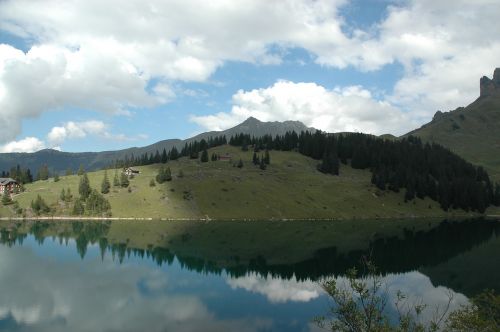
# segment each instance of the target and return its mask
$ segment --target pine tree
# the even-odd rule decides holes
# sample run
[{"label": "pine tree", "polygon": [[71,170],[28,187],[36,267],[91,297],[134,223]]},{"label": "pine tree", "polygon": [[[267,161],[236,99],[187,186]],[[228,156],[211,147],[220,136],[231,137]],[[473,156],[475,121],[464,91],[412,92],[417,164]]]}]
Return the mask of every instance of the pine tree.
[{"label": "pine tree", "polygon": [[83,164],[80,164],[80,166],[77,174],[80,176],[84,174],[85,172]]},{"label": "pine tree", "polygon": [[77,215],[80,216],[84,214],[85,210],[82,200],[83,199],[78,198],[77,200],[76,198],[73,208],[73,212],[72,210],[73,215]]},{"label": "pine tree", "polygon": [[66,202],[66,190],[63,188],[61,191],[60,196],[60,200],[64,202]]},{"label": "pine tree", "polygon": [[265,164],[268,165],[270,164],[270,156],[269,151],[270,150],[266,149],[264,159]]},{"label": "pine tree", "polygon": [[86,199],[89,195],[91,191],[91,190],[87,173],[84,172],[80,179],[79,186],[79,193],[82,199]]},{"label": "pine tree", "polygon": [[171,181],[172,179],[172,177],[170,167],[166,167],[165,172],[165,181]]},{"label": "pine tree", "polygon": [[129,185],[129,180],[126,174],[122,172],[121,174],[120,181],[120,186],[124,188],[127,188]]},{"label": "pine tree", "polygon": [[265,170],[266,168],[266,166],[264,158],[261,158],[260,163],[260,168],[261,170]]},{"label": "pine tree", "polygon": [[31,203],[31,207],[34,213],[35,213],[38,215],[51,212],[50,211],[50,209],[43,199],[40,195],[37,195],[37,197],[34,202],[33,200]]},{"label": "pine tree", "polygon": [[168,161],[168,157],[165,147],[162,152],[161,158],[161,162],[163,163],[167,163]]},{"label": "pine tree", "polygon": [[4,191],[2,198],[2,203],[4,206],[9,205],[13,203],[9,192],[7,188],[5,188]]},{"label": "pine tree", "polygon": [[72,195],[71,190],[69,187],[66,192],[66,201],[69,202],[72,200],[73,196]]},{"label": "pine tree", "polygon": [[257,153],[254,151],[252,159],[254,165],[256,165],[260,164],[259,159],[257,156]]},{"label": "pine tree", "polygon": [[243,163],[242,159],[240,159],[237,165],[238,168],[242,168],[243,167]]},{"label": "pine tree", "polygon": [[110,189],[111,186],[107,175],[107,171],[105,169],[104,176],[104,177],[101,184],[101,192],[102,194],[106,194],[109,193]]},{"label": "pine tree", "polygon": [[201,157],[200,161],[202,162],[206,162],[210,161],[208,159],[208,153],[206,149],[202,151]]},{"label": "pine tree", "polygon": [[115,187],[119,187],[120,185],[120,180],[118,176],[118,172],[116,168],[115,171],[113,181],[113,186]]},{"label": "pine tree", "polygon": [[59,182],[60,178],[58,173],[56,172],[54,176],[54,182]]}]

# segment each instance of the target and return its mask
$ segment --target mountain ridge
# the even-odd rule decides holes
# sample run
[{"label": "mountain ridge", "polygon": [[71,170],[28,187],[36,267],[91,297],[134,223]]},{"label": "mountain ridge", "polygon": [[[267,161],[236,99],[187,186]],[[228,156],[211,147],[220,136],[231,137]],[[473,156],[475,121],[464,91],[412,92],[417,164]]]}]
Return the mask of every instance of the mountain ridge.
[{"label": "mountain ridge", "polygon": [[448,112],[437,111],[432,120],[418,128],[402,136],[407,137],[411,135],[420,137],[425,142],[437,143],[448,148],[470,162],[484,167],[496,181],[500,181],[500,68],[496,68],[492,79],[485,77],[480,78],[480,96],[466,107],[460,107]]},{"label": "mountain ridge", "polygon": [[308,127],[299,121],[284,121],[264,122],[252,117],[250,117],[243,122],[226,130],[205,132],[186,139],[165,139],[143,147],[134,147],[118,150],[113,150],[94,152],[67,152],[50,149],[45,149],[31,153],[16,152],[12,153],[0,153],[0,171],[7,171],[12,167],[19,165],[23,168],[28,168],[35,172],[43,165],[47,165],[51,171],[62,172],[69,168],[76,171],[82,163],[87,170],[97,170],[113,162],[114,160],[123,159],[127,156],[135,155],[136,156],[146,153],[151,154],[164,149],[168,151],[175,147],[180,149],[187,143],[203,139],[225,135],[228,139],[233,135],[239,133],[249,134],[258,137],[270,134],[273,135],[282,135],[289,131],[316,131],[316,129]]}]

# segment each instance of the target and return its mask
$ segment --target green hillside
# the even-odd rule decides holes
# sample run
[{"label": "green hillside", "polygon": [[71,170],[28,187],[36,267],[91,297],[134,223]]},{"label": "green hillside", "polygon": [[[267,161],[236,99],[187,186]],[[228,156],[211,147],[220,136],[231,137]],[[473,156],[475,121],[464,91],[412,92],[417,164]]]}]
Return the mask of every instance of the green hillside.
[{"label": "green hillside", "polygon": [[[342,166],[340,176],[326,175],[317,171],[316,167],[318,162],[295,152],[271,151],[271,164],[264,172],[252,164],[252,151],[244,152],[238,148],[227,145],[210,149],[209,155],[214,152],[232,157],[232,161],[220,161],[202,163],[198,160],[183,158],[168,163],[173,175],[173,181],[151,187],[150,183],[155,177],[160,165],[136,167],[141,173],[130,180],[130,189],[115,187],[106,196],[111,205],[113,217],[192,219],[206,218],[215,219],[323,219],[439,217],[467,214],[463,211],[443,212],[437,203],[427,198],[405,203],[403,193],[382,192],[370,183],[371,173],[367,170],[352,169],[348,166]],[[62,176],[59,181],[38,181],[26,186],[26,191],[13,198],[25,211],[26,218],[32,216],[30,204],[39,194],[52,207],[54,216],[67,216],[71,214],[73,204],[60,202],[59,196],[62,189],[70,188],[73,195],[77,195],[79,176]],[[94,188],[99,189],[105,171],[89,172],[90,185]],[[0,208],[0,216],[14,216],[13,208],[9,206]],[[241,169],[232,165],[241,159],[244,165]],[[115,170],[108,170],[108,175],[112,183]]]},{"label": "green hillside", "polygon": [[[438,143],[450,149],[467,160],[475,164],[484,166],[485,168],[495,180],[500,182],[500,88],[497,88],[488,94],[482,86],[482,96],[466,107],[462,107],[447,113],[437,112],[431,122],[407,134],[420,137],[425,141]],[[497,84],[495,80],[489,84]]]}]

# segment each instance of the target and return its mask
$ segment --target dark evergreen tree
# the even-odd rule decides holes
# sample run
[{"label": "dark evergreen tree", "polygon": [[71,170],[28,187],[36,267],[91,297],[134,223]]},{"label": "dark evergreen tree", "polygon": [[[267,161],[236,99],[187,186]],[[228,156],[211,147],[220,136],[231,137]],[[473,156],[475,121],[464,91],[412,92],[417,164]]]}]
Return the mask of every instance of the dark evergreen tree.
[{"label": "dark evergreen tree", "polygon": [[122,172],[120,178],[120,186],[124,188],[126,188],[128,187],[130,183],[128,177],[125,173]]},{"label": "dark evergreen tree", "polygon": [[206,149],[205,148],[202,152],[200,160],[202,162],[206,162],[210,161],[208,159],[208,153]]},{"label": "dark evergreen tree", "polygon": [[266,165],[269,165],[270,163],[270,156],[269,151],[270,150],[266,149],[264,157],[264,161]]},{"label": "dark evergreen tree", "polygon": [[118,176],[118,172],[117,169],[115,169],[113,181],[113,186],[115,187],[119,187],[120,185],[120,180]]},{"label": "dark evergreen tree", "polygon": [[89,180],[87,175],[88,174],[84,172],[80,179],[79,186],[79,193],[82,199],[86,199],[90,193],[91,191]]},{"label": "dark evergreen tree", "polygon": [[12,204],[13,202],[11,198],[11,196],[7,188],[5,188],[2,197],[2,203],[4,206]]},{"label": "dark evergreen tree", "polygon": [[240,159],[237,165],[238,168],[242,168],[243,167],[243,163],[242,159]]},{"label": "dark evergreen tree", "polygon": [[85,213],[85,209],[81,198],[77,198],[79,199],[76,199],[73,207],[72,214],[75,215],[80,216],[84,214]]},{"label": "dark evergreen tree", "polygon": [[105,170],[104,175],[104,177],[101,184],[101,193],[104,194],[108,194],[110,190],[111,185],[109,179],[108,180],[107,170]]},{"label": "dark evergreen tree", "polygon": [[266,168],[266,164],[264,160],[264,158],[261,158],[259,167],[261,170],[265,170]]},{"label": "dark evergreen tree", "polygon": [[253,153],[253,158],[252,158],[254,166],[255,165],[259,165],[260,163],[259,159],[256,152]]},{"label": "dark evergreen tree", "polygon": [[168,157],[165,147],[162,152],[161,158],[161,162],[163,163],[167,163],[168,161]]}]

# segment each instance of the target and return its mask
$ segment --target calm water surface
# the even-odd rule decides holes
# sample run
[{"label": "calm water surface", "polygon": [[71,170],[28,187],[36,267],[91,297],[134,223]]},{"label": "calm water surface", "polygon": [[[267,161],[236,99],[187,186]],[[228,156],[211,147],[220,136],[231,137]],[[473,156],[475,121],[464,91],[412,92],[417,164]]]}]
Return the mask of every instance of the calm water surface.
[{"label": "calm water surface", "polygon": [[[498,258],[500,251],[500,222],[475,220],[459,222],[441,222],[417,230],[413,226],[381,229],[357,240],[341,241],[347,235],[345,226],[320,226],[310,222],[291,225],[295,239],[279,239],[276,223],[231,226],[199,223],[188,228],[180,224],[156,229],[155,237],[150,237],[135,226],[130,228],[110,223],[85,222],[11,224],[0,224],[0,331],[315,331],[310,319],[326,312],[329,302],[318,282],[327,278],[342,280],[346,269],[357,264],[361,257],[368,255],[380,268],[391,294],[400,290],[433,306],[446,304],[449,293],[453,294],[453,307],[466,302],[468,297],[485,288],[500,290]],[[242,233],[255,239],[247,243],[239,239]],[[269,252],[258,243],[259,239],[273,247]],[[227,232],[223,235],[217,236],[222,228]],[[303,256],[304,250],[312,253]],[[315,248],[314,238],[319,242]]]}]

